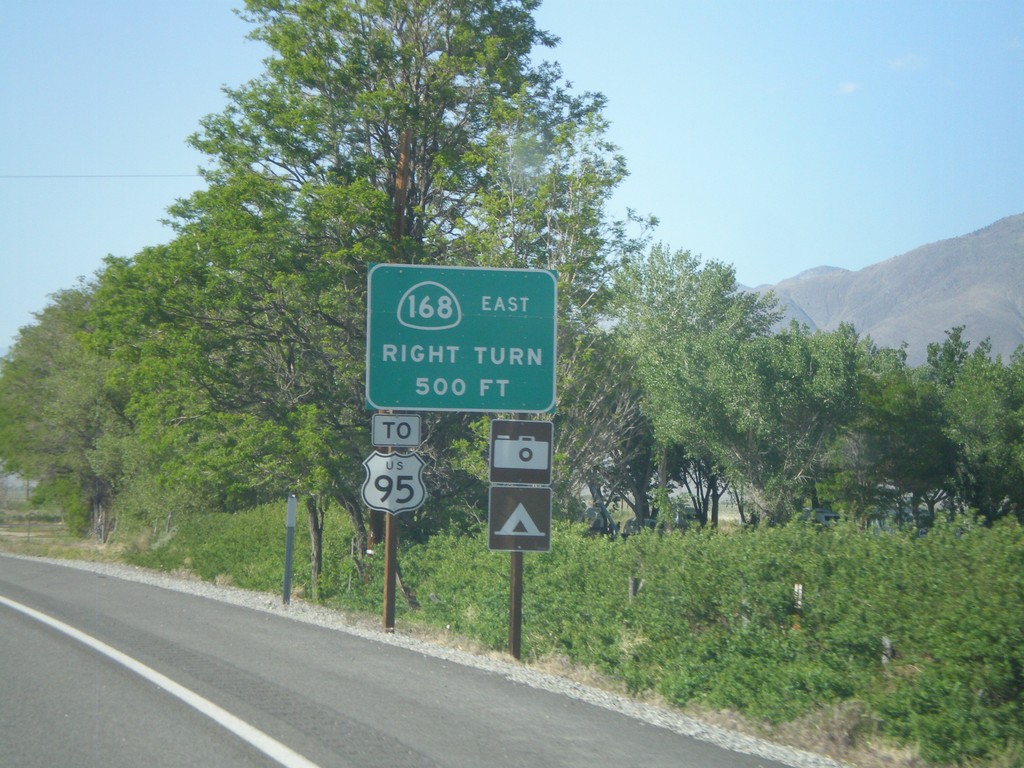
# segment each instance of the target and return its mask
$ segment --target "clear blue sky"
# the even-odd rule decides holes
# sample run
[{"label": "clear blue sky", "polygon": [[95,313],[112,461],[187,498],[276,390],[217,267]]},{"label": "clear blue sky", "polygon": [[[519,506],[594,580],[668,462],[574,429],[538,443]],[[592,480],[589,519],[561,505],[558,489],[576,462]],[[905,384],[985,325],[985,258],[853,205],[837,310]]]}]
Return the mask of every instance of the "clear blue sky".
[{"label": "clear blue sky", "polygon": [[[614,204],[659,216],[658,240],[735,266],[740,283],[773,283],[823,263],[856,270],[930,242],[967,233],[1024,210],[1024,4],[1018,0],[914,1],[547,0],[537,14],[538,24],[563,39],[543,57],[559,61],[575,88],[605,93],[612,134],[632,170]],[[105,254],[128,256],[171,235],[159,222],[169,204],[200,185],[192,174],[203,159],[184,145],[201,117],[224,107],[221,86],[237,86],[260,73],[264,50],[244,38],[249,27],[231,12],[236,0],[5,0],[0,32],[0,233],[0,352],[53,294],[99,269]]]}]

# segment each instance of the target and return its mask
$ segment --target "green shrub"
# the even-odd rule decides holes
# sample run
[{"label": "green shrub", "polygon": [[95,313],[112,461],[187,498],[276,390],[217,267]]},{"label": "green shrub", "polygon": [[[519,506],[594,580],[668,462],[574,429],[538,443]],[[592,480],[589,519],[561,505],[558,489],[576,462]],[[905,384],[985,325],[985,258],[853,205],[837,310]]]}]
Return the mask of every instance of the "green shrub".
[{"label": "green shrub", "polygon": [[[128,555],[129,560],[139,565],[171,571],[187,569],[206,581],[220,579],[242,588],[267,591],[278,591],[282,589],[285,548],[285,503],[265,505],[234,514],[218,513],[181,517],[173,530],[143,550]],[[309,544],[298,526],[293,559],[293,585],[309,587]]]},{"label": "green shrub", "polygon": [[416,587],[418,603],[422,606],[416,619],[433,626],[445,628],[456,634],[474,638],[492,649],[507,644],[509,571],[508,558],[488,551],[485,537],[445,533],[436,535],[423,544],[403,551],[399,558],[406,582]]},{"label": "green shrub", "polygon": [[591,665],[607,672],[617,672],[622,662],[622,649],[627,641],[624,624],[629,602],[630,548],[602,537],[585,537],[579,525],[560,522],[554,526],[551,552],[546,555],[524,555],[524,650],[531,657],[554,654],[567,656],[581,664]]},{"label": "green shrub", "polygon": [[89,530],[91,523],[90,503],[86,494],[73,478],[66,476],[57,476],[37,485],[32,494],[32,506],[37,509],[59,508],[68,532],[78,536],[84,536]]},{"label": "green shrub", "polygon": [[894,646],[898,654],[873,701],[886,718],[890,731],[908,740],[919,742],[926,759],[947,761],[990,756],[1024,734],[1024,538],[1019,524],[1004,522],[993,527],[965,530],[958,524],[937,526],[928,536],[918,540],[904,554],[904,564],[908,571],[902,614],[897,617]]}]

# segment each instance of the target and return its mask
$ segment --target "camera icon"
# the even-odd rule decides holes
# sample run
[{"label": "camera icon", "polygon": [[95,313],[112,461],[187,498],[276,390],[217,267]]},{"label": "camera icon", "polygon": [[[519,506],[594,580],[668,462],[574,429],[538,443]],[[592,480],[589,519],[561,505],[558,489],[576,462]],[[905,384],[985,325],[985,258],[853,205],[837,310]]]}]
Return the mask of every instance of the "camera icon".
[{"label": "camera icon", "polygon": [[514,438],[499,434],[494,441],[494,449],[493,464],[495,468],[512,469],[546,470],[549,466],[549,444],[545,442],[540,442],[529,436]]}]

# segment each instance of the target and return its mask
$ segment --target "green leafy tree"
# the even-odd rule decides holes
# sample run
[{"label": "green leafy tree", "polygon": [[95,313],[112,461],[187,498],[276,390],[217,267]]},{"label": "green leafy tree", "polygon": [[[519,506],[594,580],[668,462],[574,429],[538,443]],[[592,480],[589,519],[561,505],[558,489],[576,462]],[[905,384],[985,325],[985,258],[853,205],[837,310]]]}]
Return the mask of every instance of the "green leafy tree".
[{"label": "green leafy tree", "polygon": [[[748,361],[747,352],[755,340],[767,338],[776,319],[774,300],[738,291],[733,268],[714,261],[704,264],[688,251],[674,251],[657,244],[646,257],[627,262],[616,282],[617,314],[623,344],[636,361],[636,376],[643,394],[644,407],[662,451],[681,449],[708,471],[702,478],[708,486],[721,466],[734,466],[741,435],[735,416],[734,372],[723,361]],[[668,475],[661,473],[662,484]]]},{"label": "green leafy tree", "polygon": [[956,326],[946,332],[946,339],[941,343],[930,343],[927,347],[927,366],[930,376],[938,386],[946,390],[953,386],[960,374],[969,355],[970,343],[962,336],[966,326]]},{"label": "green leafy tree", "polygon": [[865,520],[873,516],[888,520],[894,512],[900,520],[908,506],[917,529],[930,526],[935,519],[937,505],[951,499],[957,456],[956,446],[946,434],[947,423],[941,391],[934,380],[906,366],[904,352],[866,349],[860,396],[861,408],[853,422],[842,430],[833,450],[834,476],[830,488],[853,516]]},{"label": "green leafy tree", "polygon": [[[1011,359],[1008,369],[1008,392],[1010,413],[1008,417],[1008,426],[1015,438],[1010,448],[1010,465],[1014,474],[1018,477],[1024,477],[1024,347],[1018,347]],[[1024,499],[1019,494],[1012,504],[1012,510],[1019,522],[1024,523]]]},{"label": "green leafy tree", "polygon": [[[555,41],[535,27],[530,0],[368,2],[249,0],[243,15],[272,52],[263,76],[227,93],[228,107],[205,119],[191,143],[209,157],[208,188],[172,206],[175,242],[108,265],[100,292],[101,348],[115,359],[132,395],[128,410],[149,445],[168,448],[165,472],[205,484],[221,509],[235,509],[293,489],[307,497],[314,579],[321,566],[321,532],[328,501],[347,509],[364,544],[368,534],[358,494],[368,441],[363,389],[366,273],[370,263],[383,261],[527,266],[559,269],[562,318],[561,369],[584,371],[614,254],[630,244],[620,223],[607,221],[603,208],[624,173],[623,162],[603,139],[602,100],[597,96],[569,97],[555,66],[531,64],[532,48]],[[450,446],[475,434],[463,416],[432,418],[426,451],[433,459],[439,486],[458,490],[459,474],[446,459]],[[498,151],[522,140],[530,146],[528,163],[508,162]],[[586,378],[581,372],[563,397],[568,420]]]},{"label": "green leafy tree", "polygon": [[423,242],[441,248],[465,212],[468,197],[480,187],[483,172],[475,153],[493,124],[492,111],[507,98],[525,89],[546,88],[555,75],[532,66],[528,58],[535,45],[554,45],[555,39],[537,29],[531,14],[537,3],[530,0],[432,0],[347,2],[343,0],[248,0],[242,17],[256,25],[251,37],[265,42],[273,52],[262,77],[228,93],[231,105],[221,114],[207,118],[192,144],[218,161],[222,175],[252,170],[276,179],[294,192],[307,186],[344,187],[360,181],[385,196],[392,211],[385,228],[395,241],[396,255],[411,259],[424,256]]},{"label": "green leafy tree", "polygon": [[1019,384],[1015,386],[1014,378],[1019,375],[1019,367],[1007,368],[999,358],[991,360],[988,355],[988,345],[978,346],[964,362],[959,374],[946,395],[945,406],[948,422],[948,436],[959,446],[958,491],[965,505],[981,514],[988,522],[1012,514],[1019,516],[1024,500],[1024,473],[1019,459],[1024,438],[1020,416],[1022,403]]},{"label": "green leafy tree", "polygon": [[1024,499],[1024,476],[1019,459],[1024,436],[1021,414],[1024,397],[1020,383],[1020,348],[1006,366],[1000,357],[991,358],[991,343],[986,339],[972,347],[963,334],[964,326],[947,330],[944,342],[930,344],[924,373],[938,388],[941,394],[946,436],[956,445],[955,500],[959,506],[980,515],[988,522],[1010,514],[1019,516]]},{"label": "green leafy tree", "polygon": [[[179,236],[168,246],[144,251],[129,262],[109,262],[99,293],[100,337],[129,380],[132,397],[129,409],[141,434],[148,434],[152,445],[173,447],[161,470],[171,480],[205,488],[211,508],[233,510],[295,491],[305,497],[309,520],[314,592],[322,562],[322,529],[326,504],[332,499],[343,505],[360,525],[364,520],[357,494],[366,444],[361,380],[364,320],[350,309],[360,305],[365,291],[361,260],[373,252],[373,233],[384,216],[361,187],[347,187],[332,195],[335,213],[347,221],[347,239],[336,237],[330,250],[306,236],[326,224],[312,212],[325,195],[312,201],[293,195],[275,180],[249,174],[228,184],[217,184],[177,206]],[[301,226],[296,226],[294,204],[306,213]]]},{"label": "green leafy tree", "polygon": [[793,323],[789,328],[771,336],[757,338],[738,356],[729,358],[727,367],[720,365],[715,372],[727,385],[731,432],[724,462],[746,485],[755,505],[774,519],[785,520],[802,503],[819,506],[817,483],[826,476],[828,451],[839,430],[856,415],[858,388],[858,334],[847,324],[832,332],[812,332]]},{"label": "green leafy tree", "polygon": [[802,503],[818,504],[817,484],[827,477],[829,449],[840,428],[852,419],[857,410],[860,356],[858,334],[848,325],[827,333],[812,333],[797,324],[773,333],[778,316],[774,298],[739,291],[732,268],[711,261],[705,266],[688,252],[672,252],[658,245],[647,258],[627,264],[618,285],[620,322],[618,327],[637,362],[637,375],[655,435],[663,448],[680,447],[689,461],[684,465],[699,475],[686,483],[703,520],[729,484],[743,492],[753,520],[765,515],[783,521]]},{"label": "green leafy tree", "polygon": [[50,304],[36,316],[35,324],[23,327],[0,369],[0,457],[6,469],[37,480],[36,498],[59,504],[69,529],[82,533],[91,530],[104,541],[115,522],[111,512],[111,497],[119,468],[105,460],[101,444],[105,435],[116,434],[124,428],[116,400],[104,385],[108,363],[90,350],[87,340],[91,330],[92,285],[86,284],[55,294]]},{"label": "green leafy tree", "polygon": [[[609,307],[611,278],[621,261],[642,252],[655,219],[644,220],[629,211],[619,220],[607,214],[612,193],[626,176],[625,161],[604,136],[608,126],[602,115],[604,99],[595,93],[576,96],[550,85],[536,92],[522,91],[495,108],[494,125],[478,152],[478,162],[487,172],[448,251],[452,258],[492,266],[558,270],[558,374],[559,390],[555,453],[563,458],[557,476],[562,496],[568,498],[583,486],[602,497],[624,501],[642,518],[648,517],[644,463],[650,461],[650,429],[637,406],[636,388],[631,376],[632,363],[618,348],[613,337],[600,324]],[[470,445],[479,452],[479,441]]]}]

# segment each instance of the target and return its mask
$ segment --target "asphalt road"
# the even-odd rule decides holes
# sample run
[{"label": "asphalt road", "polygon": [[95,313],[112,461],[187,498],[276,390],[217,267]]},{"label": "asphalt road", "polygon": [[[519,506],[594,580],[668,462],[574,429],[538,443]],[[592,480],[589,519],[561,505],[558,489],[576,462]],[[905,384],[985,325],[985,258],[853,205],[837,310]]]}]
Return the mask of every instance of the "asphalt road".
[{"label": "asphalt road", "polygon": [[[0,596],[66,624],[143,664],[319,766],[418,768],[432,766],[485,768],[568,766],[586,767],[774,768],[783,764],[729,751],[573,698],[512,682],[503,676],[281,616],[53,564],[0,556]],[[157,685],[77,640],[7,604],[0,603],[0,765],[117,768],[121,766],[271,766],[281,764]]]}]

